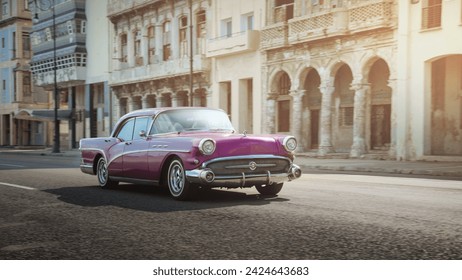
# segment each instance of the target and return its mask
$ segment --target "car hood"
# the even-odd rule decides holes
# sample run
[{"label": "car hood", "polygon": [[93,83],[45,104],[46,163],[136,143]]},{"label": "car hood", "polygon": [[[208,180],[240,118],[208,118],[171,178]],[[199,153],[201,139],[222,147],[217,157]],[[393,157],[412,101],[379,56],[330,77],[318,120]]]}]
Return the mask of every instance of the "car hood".
[{"label": "car hood", "polygon": [[216,143],[216,149],[214,156],[222,157],[255,154],[271,154],[275,155],[282,154],[279,136],[275,135],[251,135],[228,133],[195,133],[194,137],[196,140],[193,146],[197,146],[200,140],[206,138],[212,138]]}]

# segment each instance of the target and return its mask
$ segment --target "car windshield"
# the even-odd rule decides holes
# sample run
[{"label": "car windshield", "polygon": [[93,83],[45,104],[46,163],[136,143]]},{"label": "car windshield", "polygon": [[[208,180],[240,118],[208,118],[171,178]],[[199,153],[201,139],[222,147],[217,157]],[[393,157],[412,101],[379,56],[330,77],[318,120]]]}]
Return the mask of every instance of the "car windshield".
[{"label": "car windshield", "polygon": [[173,110],[160,113],[156,118],[154,123],[150,132],[151,135],[155,134],[176,132],[189,131],[232,131],[234,130],[227,115],[223,111],[203,109],[182,109],[180,110]]}]

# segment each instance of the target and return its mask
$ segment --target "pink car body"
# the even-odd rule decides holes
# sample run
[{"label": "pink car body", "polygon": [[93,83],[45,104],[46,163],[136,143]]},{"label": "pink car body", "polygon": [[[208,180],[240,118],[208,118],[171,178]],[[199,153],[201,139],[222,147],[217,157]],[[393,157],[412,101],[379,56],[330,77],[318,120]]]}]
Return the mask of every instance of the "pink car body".
[{"label": "pink car body", "polygon": [[190,198],[196,187],[216,187],[235,188],[255,186],[260,193],[274,195],[280,191],[284,182],[293,180],[301,176],[301,169],[293,163],[296,141],[294,137],[285,135],[266,135],[258,136],[235,133],[227,115],[221,110],[202,108],[180,107],[182,108],[158,108],[134,111],[121,117],[110,137],[88,138],[80,140],[81,162],[80,168],[84,173],[97,175],[100,187],[112,187],[121,182],[144,183],[155,185],[167,185],[173,197],[181,200]]}]

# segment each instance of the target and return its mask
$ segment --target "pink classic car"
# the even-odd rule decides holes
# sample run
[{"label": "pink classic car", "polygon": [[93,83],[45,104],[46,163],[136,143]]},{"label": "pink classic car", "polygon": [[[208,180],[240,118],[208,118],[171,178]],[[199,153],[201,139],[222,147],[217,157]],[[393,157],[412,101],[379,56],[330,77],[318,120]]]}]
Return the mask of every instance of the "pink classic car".
[{"label": "pink classic car", "polygon": [[188,199],[197,188],[225,187],[230,188],[255,187],[261,194],[274,195],[280,191],[284,183],[301,177],[301,169],[293,163],[294,157],[293,153],[297,146],[297,141],[293,136],[281,135],[257,136],[235,133],[227,115],[221,110],[202,108],[181,107],[183,108],[155,108],[135,111],[127,114],[120,119],[110,137],[96,138],[88,138],[80,140],[81,162],[80,169],[85,173],[96,175],[100,186],[106,188],[115,186],[120,182],[143,183],[168,186],[170,192],[173,197],[180,200]]}]

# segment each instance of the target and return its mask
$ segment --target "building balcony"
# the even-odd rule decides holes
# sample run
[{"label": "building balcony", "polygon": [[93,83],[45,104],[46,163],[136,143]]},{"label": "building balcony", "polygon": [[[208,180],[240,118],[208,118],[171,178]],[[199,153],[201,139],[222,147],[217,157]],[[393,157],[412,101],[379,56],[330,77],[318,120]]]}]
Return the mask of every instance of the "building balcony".
[{"label": "building balcony", "polygon": [[348,6],[325,9],[318,12],[303,16],[290,19],[284,22],[280,22],[266,27],[262,32],[261,49],[273,49],[285,46],[344,36],[368,31],[372,31],[387,28],[391,28],[394,26],[393,17],[393,1],[389,0],[370,0],[366,1],[352,1]]},{"label": "building balcony", "polygon": [[[184,58],[174,59],[157,63],[128,68],[124,68],[112,71],[110,78],[109,84],[113,86],[129,83],[147,81],[181,76],[184,75],[189,75],[190,71],[190,61],[189,57],[182,57]],[[210,67],[209,60],[202,55],[195,55],[193,59],[193,73],[209,71]],[[124,67],[124,66],[121,62],[121,66]]]},{"label": "building balcony", "polygon": [[225,36],[209,40],[207,47],[207,57],[217,57],[237,54],[241,53],[254,51],[258,50],[260,43],[260,32],[256,30],[248,30],[243,32],[237,33],[229,37]]},{"label": "building balcony", "polygon": [[[60,87],[64,86],[68,86],[81,84],[85,82],[86,76],[86,67],[76,66],[70,66],[72,67],[61,68],[56,71],[57,77],[57,82],[60,86]],[[39,72],[33,74],[33,79],[34,85],[50,89],[54,87],[54,71],[49,71]]]},{"label": "building balcony", "polygon": [[260,46],[263,50],[283,47],[288,46],[288,27],[287,22],[280,22],[263,28],[261,32],[261,41]]},{"label": "building balcony", "polygon": [[164,1],[156,0],[158,1],[148,0],[126,0],[122,1],[118,0],[109,0],[108,3],[107,9],[108,17],[115,17],[128,11],[131,11],[141,9],[149,5],[159,5],[163,3],[164,3]]},{"label": "building balcony", "polygon": [[[64,47],[68,48],[71,45],[82,45],[84,46],[86,42],[86,34],[75,33],[66,36],[62,36],[57,38],[56,43],[56,49],[58,50]],[[49,40],[51,41],[44,41],[39,44],[33,46],[33,51],[35,55],[40,54],[45,52],[49,52],[54,50],[54,45],[53,40]]]}]

